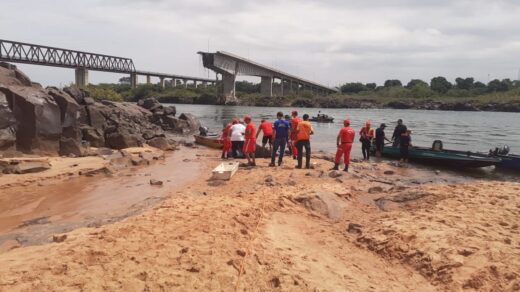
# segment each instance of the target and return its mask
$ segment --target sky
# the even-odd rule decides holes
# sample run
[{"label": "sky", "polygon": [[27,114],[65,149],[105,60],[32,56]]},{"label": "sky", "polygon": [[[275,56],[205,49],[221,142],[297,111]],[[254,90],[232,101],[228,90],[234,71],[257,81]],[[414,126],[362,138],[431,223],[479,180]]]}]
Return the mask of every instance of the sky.
[{"label": "sky", "polygon": [[[214,74],[204,69],[197,51],[227,51],[286,72],[333,87],[348,82],[374,82],[381,84],[388,79],[398,79],[406,83],[411,79],[429,80],[436,76],[444,76],[452,81],[457,77],[471,77],[484,82],[497,78],[519,79],[520,61],[520,1],[493,0],[426,0],[422,1],[398,0],[353,1],[347,0],[265,0],[261,1],[241,0],[54,0],[0,0],[0,39],[32,43],[132,58],[137,69],[183,75],[214,78]],[[30,65],[18,65],[35,81],[47,85],[66,85],[74,81],[74,70]],[[117,82],[121,74],[90,72],[90,83]]]}]

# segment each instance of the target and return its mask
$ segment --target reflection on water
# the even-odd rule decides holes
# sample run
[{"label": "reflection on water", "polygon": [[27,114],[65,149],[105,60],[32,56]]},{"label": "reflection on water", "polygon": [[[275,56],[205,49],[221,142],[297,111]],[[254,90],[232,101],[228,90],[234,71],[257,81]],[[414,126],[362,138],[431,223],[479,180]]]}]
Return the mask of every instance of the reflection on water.
[{"label": "reflection on water", "polygon": [[[372,120],[373,126],[377,126],[381,123],[386,123],[388,127],[386,131],[387,136],[391,137],[397,119],[401,118],[408,127],[413,131],[412,135],[413,143],[420,146],[430,146],[434,140],[442,140],[446,148],[461,150],[486,151],[499,145],[509,145],[513,153],[520,153],[520,113],[476,112],[435,111],[415,110],[373,109],[332,109],[310,108],[285,108],[230,106],[196,105],[181,105],[175,104],[177,111],[191,113],[200,118],[202,123],[213,131],[220,131],[221,127],[234,117],[242,117],[247,114],[251,115],[254,122],[258,125],[260,118],[266,118],[274,121],[277,111],[281,111],[285,114],[289,114],[293,110],[298,110],[300,116],[307,112],[310,116],[316,115],[319,110],[335,118],[335,122],[331,124],[320,124],[314,123],[315,134],[312,140],[313,149],[331,151],[335,150],[335,138],[342,124],[342,120],[348,116],[351,120],[353,126],[358,132],[367,119]],[[355,156],[361,156],[360,145],[356,138]]]}]

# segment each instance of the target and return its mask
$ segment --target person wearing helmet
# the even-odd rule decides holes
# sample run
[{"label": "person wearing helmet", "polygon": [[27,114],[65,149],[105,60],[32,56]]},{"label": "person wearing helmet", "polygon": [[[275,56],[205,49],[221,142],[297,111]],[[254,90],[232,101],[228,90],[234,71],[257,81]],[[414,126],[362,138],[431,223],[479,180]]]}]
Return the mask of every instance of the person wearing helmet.
[{"label": "person wearing helmet", "polygon": [[229,153],[232,147],[232,144],[230,139],[230,135],[232,124],[231,122],[227,124],[222,131],[221,139],[223,145],[221,158],[224,159],[228,159],[229,157]]},{"label": "person wearing helmet", "polygon": [[262,146],[264,149],[268,143],[269,149],[271,152],[273,140],[273,127],[272,123],[264,119],[261,119],[261,123],[259,127],[259,129],[256,135],[257,139],[261,131],[262,133],[263,131]]},{"label": "person wearing helmet", "polygon": [[350,160],[350,155],[355,136],[355,130],[350,127],[350,120],[347,119],[343,121],[344,126],[339,132],[337,139],[337,150],[335,158],[335,162],[334,166],[331,170],[338,170],[341,159],[341,156],[344,156],[344,165],[345,163],[344,171],[348,172]]},{"label": "person wearing helmet", "polygon": [[291,114],[292,118],[290,123],[291,127],[290,138],[293,159],[296,159],[298,155],[297,142],[298,141],[297,136],[297,129],[298,125],[301,121],[301,120],[298,116],[298,112],[293,110]]},{"label": "person wearing helmet", "polygon": [[309,120],[309,115],[304,113],[303,117],[303,121],[299,121],[296,130],[297,159],[298,163],[296,168],[302,168],[302,164],[303,148],[305,148],[306,156],[306,168],[309,169],[310,167],[311,148],[310,141],[310,136],[314,134],[312,126]]},{"label": "person wearing helmet", "polygon": [[245,135],[245,140],[243,148],[243,152],[247,159],[250,166],[256,166],[255,158],[256,144],[256,128],[254,124],[249,116],[245,116],[244,119],[245,124],[246,122]]},{"label": "person wearing helmet", "polygon": [[360,141],[362,145],[362,152],[364,159],[365,160],[369,160],[370,156],[370,148],[373,137],[374,139],[374,134],[375,130],[371,127],[371,122],[372,121],[368,120],[363,128],[362,127],[359,133],[360,135]]}]

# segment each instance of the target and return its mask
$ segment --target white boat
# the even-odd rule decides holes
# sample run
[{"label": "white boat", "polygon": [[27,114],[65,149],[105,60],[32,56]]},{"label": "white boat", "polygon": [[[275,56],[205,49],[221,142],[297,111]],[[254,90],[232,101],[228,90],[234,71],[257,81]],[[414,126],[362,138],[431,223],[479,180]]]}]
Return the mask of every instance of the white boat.
[{"label": "white boat", "polygon": [[212,179],[215,180],[230,180],[231,178],[236,172],[238,170],[239,164],[238,162],[223,162],[213,169],[212,174]]}]

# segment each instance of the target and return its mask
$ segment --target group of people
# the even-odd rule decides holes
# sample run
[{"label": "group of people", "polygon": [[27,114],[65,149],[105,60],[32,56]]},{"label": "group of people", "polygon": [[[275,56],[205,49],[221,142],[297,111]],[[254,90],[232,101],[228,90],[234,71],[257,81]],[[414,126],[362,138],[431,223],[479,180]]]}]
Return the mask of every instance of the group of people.
[{"label": "group of people", "polygon": [[[309,114],[304,114],[300,120],[297,111],[293,111],[289,117],[278,111],[276,120],[272,123],[265,119],[261,120],[258,131],[250,116],[244,116],[244,125],[236,118],[224,127],[221,138],[223,145],[222,158],[227,159],[230,152],[233,158],[237,158],[242,151],[250,166],[256,166],[255,154],[257,140],[261,132],[263,132],[262,145],[271,151],[271,160],[270,167],[274,167],[276,161],[278,166],[282,165],[286,147],[290,155],[297,160],[297,168],[303,168],[303,152],[305,152],[305,168],[310,168],[311,146],[310,141],[314,131],[309,119]],[[364,160],[369,160],[372,144],[376,150],[376,156],[380,157],[386,141],[393,144],[393,147],[400,147],[401,161],[408,162],[408,150],[411,145],[411,131],[404,125],[403,121],[399,119],[391,140],[386,137],[385,132],[386,124],[381,124],[378,129],[371,128],[371,121],[367,121],[359,132]],[[348,171],[350,162],[350,155],[355,138],[356,132],[350,125],[350,120],[346,118],[343,122],[343,128],[339,131],[336,141],[337,149],[333,169],[338,171],[342,157],[345,166],[343,171]]]}]

